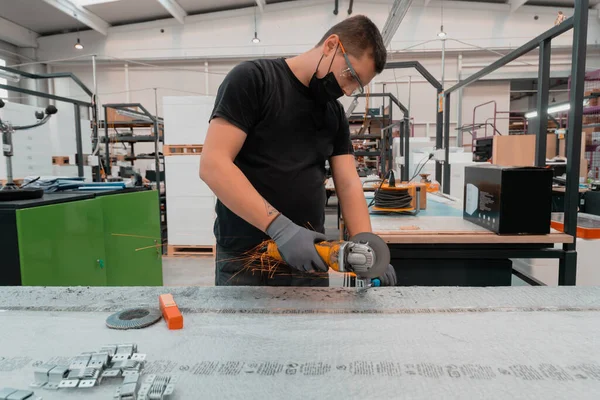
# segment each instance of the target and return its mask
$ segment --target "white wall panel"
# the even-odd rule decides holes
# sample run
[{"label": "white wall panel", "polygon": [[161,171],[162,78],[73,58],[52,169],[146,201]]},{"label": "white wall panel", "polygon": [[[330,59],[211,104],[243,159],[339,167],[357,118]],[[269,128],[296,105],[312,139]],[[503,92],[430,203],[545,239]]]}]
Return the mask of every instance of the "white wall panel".
[{"label": "white wall panel", "polygon": [[[215,218],[215,213],[214,209],[216,198],[211,189],[199,178],[201,155],[177,155],[165,157],[167,208],[168,240],[170,245],[191,245],[206,246],[215,244],[213,229]],[[215,98],[202,96],[169,96],[164,98],[165,120],[165,133],[167,142],[171,144],[203,144],[209,119]]]},{"label": "white wall panel", "polygon": [[215,96],[167,96],[163,98],[163,103],[165,123],[165,144],[203,144],[208,130],[209,120],[214,106]]}]

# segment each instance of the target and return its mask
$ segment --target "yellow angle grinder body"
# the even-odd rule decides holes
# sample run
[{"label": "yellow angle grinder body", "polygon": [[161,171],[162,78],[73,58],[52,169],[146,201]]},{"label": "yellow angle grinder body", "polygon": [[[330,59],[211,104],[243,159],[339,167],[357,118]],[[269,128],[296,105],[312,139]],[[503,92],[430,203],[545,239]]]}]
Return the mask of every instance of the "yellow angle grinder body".
[{"label": "yellow angle grinder body", "polygon": [[[385,273],[390,261],[390,252],[386,243],[378,236],[370,232],[363,232],[353,236],[347,241],[325,241],[315,244],[317,252],[329,267],[338,272],[347,273],[354,273],[360,278],[375,278],[380,277]],[[269,256],[275,259],[284,261],[277,248],[276,243],[272,242],[267,245],[267,252]]]}]

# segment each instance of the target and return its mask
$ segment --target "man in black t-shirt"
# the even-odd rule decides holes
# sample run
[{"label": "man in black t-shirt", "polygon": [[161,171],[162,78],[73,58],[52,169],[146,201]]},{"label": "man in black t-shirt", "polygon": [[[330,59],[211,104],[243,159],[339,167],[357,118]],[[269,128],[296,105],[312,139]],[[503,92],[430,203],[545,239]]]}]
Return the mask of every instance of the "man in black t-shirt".
[{"label": "man in black t-shirt", "polygon": [[[347,19],[331,28],[313,49],[291,59],[259,60],[241,63],[229,73],[219,88],[201,158],[200,175],[218,197],[214,230],[217,242],[216,285],[328,286],[327,267],[316,251],[314,243],[324,240],[325,174],[325,161],[329,161],[346,226],[350,235],[371,231],[370,219],[361,184],[356,171],[348,123],[342,106],[337,100],[340,96],[362,93],[364,88],[385,67],[386,51],[378,28],[366,16],[356,16]],[[248,266],[247,252],[269,238],[274,240],[287,265],[274,273],[261,273]],[[392,268],[383,281],[395,285],[395,275]]]}]

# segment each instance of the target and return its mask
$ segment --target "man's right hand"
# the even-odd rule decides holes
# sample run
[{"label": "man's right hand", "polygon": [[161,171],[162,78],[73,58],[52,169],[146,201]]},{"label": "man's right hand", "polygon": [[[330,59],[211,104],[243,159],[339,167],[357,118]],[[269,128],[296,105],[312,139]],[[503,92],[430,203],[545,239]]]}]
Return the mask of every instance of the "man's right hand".
[{"label": "man's right hand", "polygon": [[302,272],[314,272],[312,271],[326,272],[328,268],[324,261],[316,251],[315,244],[326,240],[325,235],[299,226],[286,217],[281,214],[273,220],[267,229],[266,233],[274,240],[281,255],[286,263],[292,267]]}]

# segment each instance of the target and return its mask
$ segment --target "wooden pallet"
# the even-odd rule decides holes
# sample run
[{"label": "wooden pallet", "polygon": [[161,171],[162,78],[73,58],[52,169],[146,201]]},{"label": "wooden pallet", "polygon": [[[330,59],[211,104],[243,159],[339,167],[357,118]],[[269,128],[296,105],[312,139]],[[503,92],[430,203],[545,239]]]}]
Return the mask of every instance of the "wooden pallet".
[{"label": "wooden pallet", "polygon": [[202,153],[203,145],[164,145],[163,149],[163,153],[165,156],[186,155],[199,155]]},{"label": "wooden pallet", "polygon": [[198,245],[194,246],[186,245],[167,245],[167,255],[170,256],[215,256],[215,246],[207,245]]},{"label": "wooden pallet", "polygon": [[69,156],[52,156],[52,165],[62,166],[65,165],[69,165],[70,163],[69,158],[70,160]]},{"label": "wooden pallet", "polygon": [[[21,186],[23,183],[24,179],[22,178],[14,178],[13,181],[17,186]],[[7,182],[7,180],[5,179],[1,179],[0,182],[0,186],[4,186]]]}]

